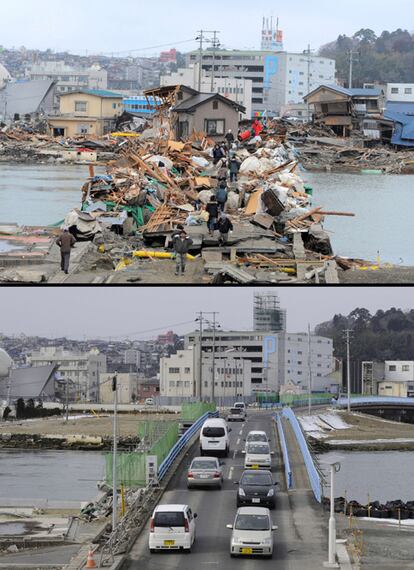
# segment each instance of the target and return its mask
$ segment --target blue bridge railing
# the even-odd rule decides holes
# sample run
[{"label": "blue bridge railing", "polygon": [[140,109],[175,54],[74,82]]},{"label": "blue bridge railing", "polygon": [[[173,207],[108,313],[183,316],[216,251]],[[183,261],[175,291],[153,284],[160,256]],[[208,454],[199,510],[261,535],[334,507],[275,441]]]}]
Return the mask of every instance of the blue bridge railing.
[{"label": "blue bridge railing", "polygon": [[283,417],[287,418],[291,425],[300,448],[305,464],[308,473],[309,479],[315,499],[320,503],[322,499],[322,482],[318,470],[317,470],[306,440],[298,420],[296,416],[291,408],[284,408],[282,412]]},{"label": "blue bridge railing", "polygon": [[213,417],[218,417],[218,411],[216,412],[209,412],[205,414],[196,421],[181,437],[171,450],[159,467],[158,472],[158,480],[161,481],[165,476],[177,457],[181,452],[187,444],[197,433],[201,428],[207,419]]},{"label": "blue bridge railing", "polygon": [[281,419],[281,415],[282,414],[278,413],[273,416],[276,422],[278,430],[279,436],[283,457],[285,469],[286,484],[288,489],[293,489],[293,475],[291,467],[286,441],[283,425]]},{"label": "blue bridge railing", "polygon": [[[355,406],[367,404],[390,405],[414,406],[414,398],[410,397],[405,398],[401,397],[368,396],[362,396],[360,397],[351,397],[351,408],[354,404]],[[342,397],[334,404],[338,407],[342,408],[347,407],[348,401],[347,397]]]}]

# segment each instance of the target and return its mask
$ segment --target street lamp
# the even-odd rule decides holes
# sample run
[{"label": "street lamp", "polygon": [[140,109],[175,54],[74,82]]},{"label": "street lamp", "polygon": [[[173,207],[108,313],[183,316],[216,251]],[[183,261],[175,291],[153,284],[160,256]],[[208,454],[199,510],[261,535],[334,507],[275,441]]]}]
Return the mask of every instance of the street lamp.
[{"label": "street lamp", "polygon": [[338,461],[329,463],[330,469],[330,511],[329,526],[328,549],[328,562],[324,562],[324,567],[329,568],[340,568],[336,560],[336,526],[334,506],[335,493],[334,492],[334,481],[335,473],[339,472],[342,464]]}]

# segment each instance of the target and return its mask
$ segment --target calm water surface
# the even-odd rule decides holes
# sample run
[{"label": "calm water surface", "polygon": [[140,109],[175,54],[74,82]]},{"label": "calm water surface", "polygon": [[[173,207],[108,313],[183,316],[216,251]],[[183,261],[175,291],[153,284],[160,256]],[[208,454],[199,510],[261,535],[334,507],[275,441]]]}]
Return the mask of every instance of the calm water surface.
[{"label": "calm water surface", "polygon": [[[413,476],[414,472],[414,453],[405,451],[373,452],[338,452],[320,455],[319,460],[323,468],[322,462],[336,461],[340,456],[341,470],[335,475],[335,496],[345,496],[346,490],[348,500],[355,500],[366,505],[369,493],[371,500],[385,501],[400,499],[404,501],[414,500]],[[329,496],[329,489],[325,489],[325,495]]]},{"label": "calm water surface", "polygon": [[414,266],[414,218],[413,214],[414,194],[414,176],[383,175],[334,174],[320,173],[307,173],[303,176],[314,186],[314,204],[330,210],[352,212],[356,214],[356,218],[340,217],[326,217],[325,229],[329,231],[335,253],[342,256],[362,258],[371,261],[376,261],[378,251],[383,262],[410,266]]},{"label": "calm water surface", "polygon": [[104,455],[98,452],[52,451],[0,450],[0,504],[3,499],[46,499],[50,501],[88,501],[98,496],[99,492],[96,485],[97,481],[102,481],[105,473],[105,460]]}]

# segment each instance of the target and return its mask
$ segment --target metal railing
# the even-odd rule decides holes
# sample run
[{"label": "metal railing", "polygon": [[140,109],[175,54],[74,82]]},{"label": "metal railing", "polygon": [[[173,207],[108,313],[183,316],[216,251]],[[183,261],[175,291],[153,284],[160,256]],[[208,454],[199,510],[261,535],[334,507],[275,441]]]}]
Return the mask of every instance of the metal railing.
[{"label": "metal railing", "polygon": [[[359,397],[351,397],[351,408],[353,404],[354,405],[375,404],[382,405],[390,405],[394,404],[408,406],[414,406],[414,398],[410,397],[404,398],[405,397],[377,396],[361,396]],[[346,397],[342,397],[335,403],[336,407],[342,408],[347,406],[348,401]]]},{"label": "metal railing", "polygon": [[179,440],[174,446],[159,467],[158,472],[158,480],[161,481],[165,476],[177,457],[183,449],[187,444],[201,428],[205,421],[209,418],[214,417],[218,417],[218,411],[214,412],[208,412],[198,419],[182,436]]},{"label": "metal railing", "polygon": [[321,504],[322,496],[322,483],[319,472],[316,467],[305,437],[298,420],[296,416],[291,408],[283,408],[282,415],[289,421],[291,425],[300,448],[308,474],[310,483],[316,500]]},{"label": "metal railing", "polygon": [[280,413],[278,413],[273,416],[277,425],[279,436],[283,457],[285,469],[286,484],[288,489],[293,489],[293,475],[291,467],[286,441],[285,435]]}]

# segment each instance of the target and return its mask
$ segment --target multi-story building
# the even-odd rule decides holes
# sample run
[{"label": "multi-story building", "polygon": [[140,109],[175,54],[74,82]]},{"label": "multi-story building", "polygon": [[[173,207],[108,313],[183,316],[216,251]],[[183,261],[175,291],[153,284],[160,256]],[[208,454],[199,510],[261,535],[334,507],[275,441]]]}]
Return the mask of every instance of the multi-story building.
[{"label": "multi-story building", "polygon": [[[217,353],[214,359],[215,369],[213,374],[213,354],[203,354],[202,365],[202,381],[200,385],[200,368],[199,353],[193,346],[175,354],[161,359],[160,370],[160,395],[166,397],[202,399],[248,397],[252,395],[251,382],[251,362],[243,358],[235,351],[231,351]],[[213,392],[213,377],[214,375],[214,395]]]},{"label": "multi-story building", "polygon": [[[215,52],[210,49],[202,52],[202,69],[211,75],[214,61],[214,69],[216,78],[234,78],[252,80],[252,107],[253,115],[267,113],[274,115],[279,115],[283,106],[290,104],[303,103],[303,97],[323,83],[335,83],[336,68],[334,60],[313,55],[309,53],[295,53],[268,51],[261,51],[219,50]],[[186,55],[186,61],[187,67],[200,61],[200,55],[198,51],[193,51]]]},{"label": "multi-story building", "polygon": [[176,71],[161,76],[160,81],[161,86],[183,85],[202,92],[203,93],[218,93],[242,105],[246,110],[244,118],[250,119],[252,115],[253,82],[249,79],[232,77],[215,77],[212,85],[211,72],[209,76],[203,69],[201,80],[201,86],[199,80],[199,63],[195,63],[186,68],[181,68]]},{"label": "multi-story building", "polygon": [[378,395],[381,396],[408,397],[414,397],[414,361],[385,361],[384,377],[383,381],[378,382]]},{"label": "multi-story building", "polygon": [[254,297],[253,314],[253,329],[256,331],[262,331],[285,332],[287,324],[287,313],[285,309],[281,309],[279,297],[276,293],[269,291],[267,292],[259,293],[255,293]]},{"label": "multi-story building", "polygon": [[56,81],[56,93],[55,104],[57,109],[59,105],[59,96],[63,94],[82,89],[106,90],[108,85],[107,80],[107,71],[96,65],[89,67],[77,67],[68,65],[63,61],[45,61],[30,65],[26,70],[26,75],[29,79],[34,80],[47,79]]},{"label": "multi-story building", "polygon": [[58,347],[42,347],[40,350],[32,352],[27,359],[29,364],[34,367],[43,366],[54,364],[58,366],[59,377],[63,380],[71,381],[73,388],[72,392],[77,401],[83,400],[98,401],[100,376],[107,372],[107,365],[106,356],[95,349],[88,352],[75,352],[65,351]]},{"label": "multi-story building", "polygon": [[388,83],[386,89],[386,98],[388,102],[410,103],[414,103],[414,84],[394,83]]},{"label": "multi-story building", "polygon": [[[119,404],[130,404],[138,398],[138,388],[139,378],[137,374],[131,373],[119,373],[116,375],[117,381],[117,395]],[[114,374],[109,374],[105,373],[100,375],[99,396],[99,403],[104,404],[112,404],[114,401],[113,382]]]},{"label": "multi-story building", "polygon": [[[335,369],[335,361],[333,355],[333,341],[329,339],[311,334],[310,350],[311,358],[309,363],[309,337],[307,333],[275,333],[271,331],[237,331],[225,332],[208,330],[203,332],[202,343],[203,362],[205,357],[211,357],[214,349],[216,358],[221,358],[227,353],[234,351],[242,359],[251,362],[251,393],[268,392],[280,392],[280,387],[290,382],[297,384],[304,390],[309,390],[310,382],[310,369],[312,374],[311,391],[337,391],[337,380],[332,380],[331,375]],[[186,335],[184,341],[185,349],[192,348],[199,364],[200,356],[200,335],[197,331]],[[199,366],[194,369],[196,386],[199,381]]]}]

